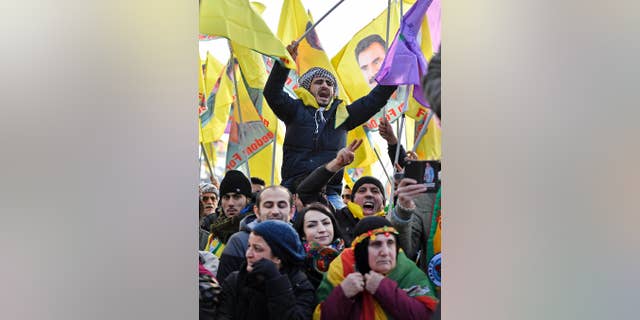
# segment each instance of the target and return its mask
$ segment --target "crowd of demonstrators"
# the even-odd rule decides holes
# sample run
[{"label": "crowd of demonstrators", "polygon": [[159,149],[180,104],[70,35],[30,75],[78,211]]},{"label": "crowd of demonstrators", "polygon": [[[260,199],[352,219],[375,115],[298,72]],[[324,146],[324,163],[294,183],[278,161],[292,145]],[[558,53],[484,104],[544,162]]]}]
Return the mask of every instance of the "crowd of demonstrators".
[{"label": "crowd of demonstrators", "polygon": [[316,308],[314,318],[327,319],[429,319],[437,307],[438,302],[428,284],[427,276],[409,259],[399,249],[396,238],[398,233],[384,217],[366,217],[358,222],[355,229],[357,235],[350,248],[344,250],[331,264],[316,293],[319,304]]},{"label": "crowd of demonstrators", "polygon": [[[385,103],[395,86],[377,86],[368,96],[345,107],[337,98],[337,87],[334,76],[324,69],[314,68],[300,78],[300,100],[292,100],[281,90],[288,71],[277,63],[265,89],[265,96],[276,114],[286,125],[282,186],[268,186],[258,177],[249,178],[237,170],[228,170],[219,185],[207,184],[201,186],[199,201],[200,234],[199,257],[200,319],[440,319],[441,193],[425,193],[427,187],[409,178],[397,179],[395,207],[387,207],[383,185],[378,179],[368,176],[361,177],[348,189],[341,190],[343,168],[353,161],[355,151],[363,142],[357,139],[346,146],[346,131],[355,128],[364,112],[365,121]],[[400,151],[398,169],[402,170],[407,159],[416,159],[415,154],[406,152],[395,136],[389,123],[384,119],[380,125],[380,133],[387,142],[389,155],[393,160],[398,147]],[[423,84],[427,98],[440,112],[439,95],[439,52],[436,59],[438,76],[433,76],[434,67]],[[346,112],[345,122],[336,124],[341,112]],[[296,46],[288,46],[295,59]],[[340,192],[347,196],[340,200]]]},{"label": "crowd of demonstrators", "polygon": [[[293,99],[283,89],[284,85],[290,70],[276,62],[264,87],[264,97],[277,117],[285,123],[286,131],[283,146],[282,184],[289,189],[296,178],[307,175],[319,166],[332,160],[341,148],[346,147],[347,132],[365,123],[383,107],[397,86],[388,86],[378,85],[367,95],[347,105],[338,98],[338,88],[336,78],[328,70],[317,67],[311,68],[299,78],[300,87],[296,92],[300,99]],[[342,170],[328,182],[327,194],[329,200],[337,210],[345,206],[339,197],[342,187]],[[297,58],[297,45],[294,41],[287,49],[293,58]]]}]

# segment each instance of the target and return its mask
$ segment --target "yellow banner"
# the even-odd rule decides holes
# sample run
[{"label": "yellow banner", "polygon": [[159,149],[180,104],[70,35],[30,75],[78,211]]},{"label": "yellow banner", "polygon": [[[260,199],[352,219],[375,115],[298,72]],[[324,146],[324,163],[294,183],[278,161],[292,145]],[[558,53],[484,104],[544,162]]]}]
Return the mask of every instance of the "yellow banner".
[{"label": "yellow banner", "polygon": [[200,6],[199,27],[201,34],[221,36],[263,54],[280,59],[288,68],[295,69],[295,63],[283,45],[273,34],[267,25],[264,21],[247,0],[201,0]]}]

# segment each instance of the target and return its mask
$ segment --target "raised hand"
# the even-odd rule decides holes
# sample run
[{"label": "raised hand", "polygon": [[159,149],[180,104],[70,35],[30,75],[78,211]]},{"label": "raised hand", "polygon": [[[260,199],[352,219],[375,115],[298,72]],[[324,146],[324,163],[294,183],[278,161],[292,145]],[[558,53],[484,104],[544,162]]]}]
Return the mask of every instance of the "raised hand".
[{"label": "raised hand", "polygon": [[293,59],[296,60],[298,52],[297,51],[298,47],[298,43],[294,41],[292,41],[291,44],[286,47],[287,50]]},{"label": "raised hand", "polygon": [[326,165],[326,169],[332,172],[336,172],[346,166],[353,162],[355,155],[355,151],[359,148],[363,141],[362,139],[354,139],[347,147],[340,149],[335,158]]},{"label": "raised hand", "polygon": [[365,283],[364,282],[364,278],[361,273],[355,272],[350,274],[342,281],[340,285],[344,293],[347,298],[351,298],[355,296],[364,290]]},{"label": "raised hand", "polygon": [[406,155],[405,160],[411,160],[415,161],[418,160],[418,156],[415,152],[411,151],[407,151],[407,157]]},{"label": "raised hand", "polygon": [[398,202],[399,206],[407,209],[411,209],[415,208],[414,198],[427,190],[426,185],[422,184],[417,184],[416,180],[409,178],[403,178],[400,182],[397,189],[395,193],[398,197]]},{"label": "raised hand", "polygon": [[387,121],[386,117],[383,117],[379,125],[379,132],[382,137],[386,140],[388,145],[397,145],[398,142],[390,123]]}]

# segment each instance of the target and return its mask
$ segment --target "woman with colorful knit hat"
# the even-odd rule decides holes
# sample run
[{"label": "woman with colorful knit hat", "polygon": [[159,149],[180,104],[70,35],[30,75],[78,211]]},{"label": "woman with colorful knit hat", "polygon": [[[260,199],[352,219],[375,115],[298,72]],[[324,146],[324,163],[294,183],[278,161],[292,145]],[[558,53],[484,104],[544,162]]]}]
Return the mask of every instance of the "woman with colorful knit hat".
[{"label": "woman with colorful knit hat", "polygon": [[335,259],[344,248],[344,242],[340,234],[335,217],[329,208],[319,203],[312,203],[299,212],[293,226],[299,235],[306,253],[305,264],[305,272],[312,285],[316,288],[318,287],[331,262]]},{"label": "woman with colorful knit hat", "polygon": [[302,270],[305,256],[304,250],[296,232],[290,225],[282,221],[268,220],[258,224],[253,228],[248,240],[248,248],[246,252],[246,261],[239,270],[232,273],[225,279],[222,285],[223,291],[217,312],[216,319],[310,319],[313,312],[315,295],[313,287]]},{"label": "woman with colorful knit hat", "polygon": [[359,221],[355,228],[356,237],[349,248],[344,250],[331,264],[317,291],[317,298],[320,303],[315,310],[314,319],[429,319],[438,304],[433,292],[429,289],[428,278],[396,245],[398,233],[384,217],[366,217]]}]

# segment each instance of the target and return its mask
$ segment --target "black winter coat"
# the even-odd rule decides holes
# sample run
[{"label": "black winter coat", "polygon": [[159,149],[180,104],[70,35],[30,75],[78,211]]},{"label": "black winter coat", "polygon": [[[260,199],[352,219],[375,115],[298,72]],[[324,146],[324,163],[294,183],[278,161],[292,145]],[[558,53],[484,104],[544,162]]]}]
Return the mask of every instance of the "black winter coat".
[{"label": "black winter coat", "polygon": [[315,306],[315,290],[304,273],[299,268],[273,279],[264,280],[246,271],[246,263],[244,263],[240,270],[232,273],[225,279],[220,303],[217,309],[216,319],[224,320],[253,319],[267,320],[294,319],[311,319]]},{"label": "black winter coat", "polygon": [[[326,123],[318,122],[316,118],[316,108],[304,104],[302,100],[291,98],[283,89],[289,70],[276,62],[265,85],[263,94],[272,110],[286,125],[286,132],[283,147],[283,162],[281,170],[283,187],[291,188],[294,180],[309,173],[319,166],[332,160],[340,149],[346,146],[347,131],[351,130],[363,124],[379,111],[386,103],[398,86],[390,86],[378,85],[367,95],[355,101],[346,107],[349,115],[345,122],[335,129],[336,113],[337,107],[341,101],[335,98],[329,110],[325,111],[324,116]],[[327,189],[327,194],[341,194],[342,169],[329,183]]]}]

